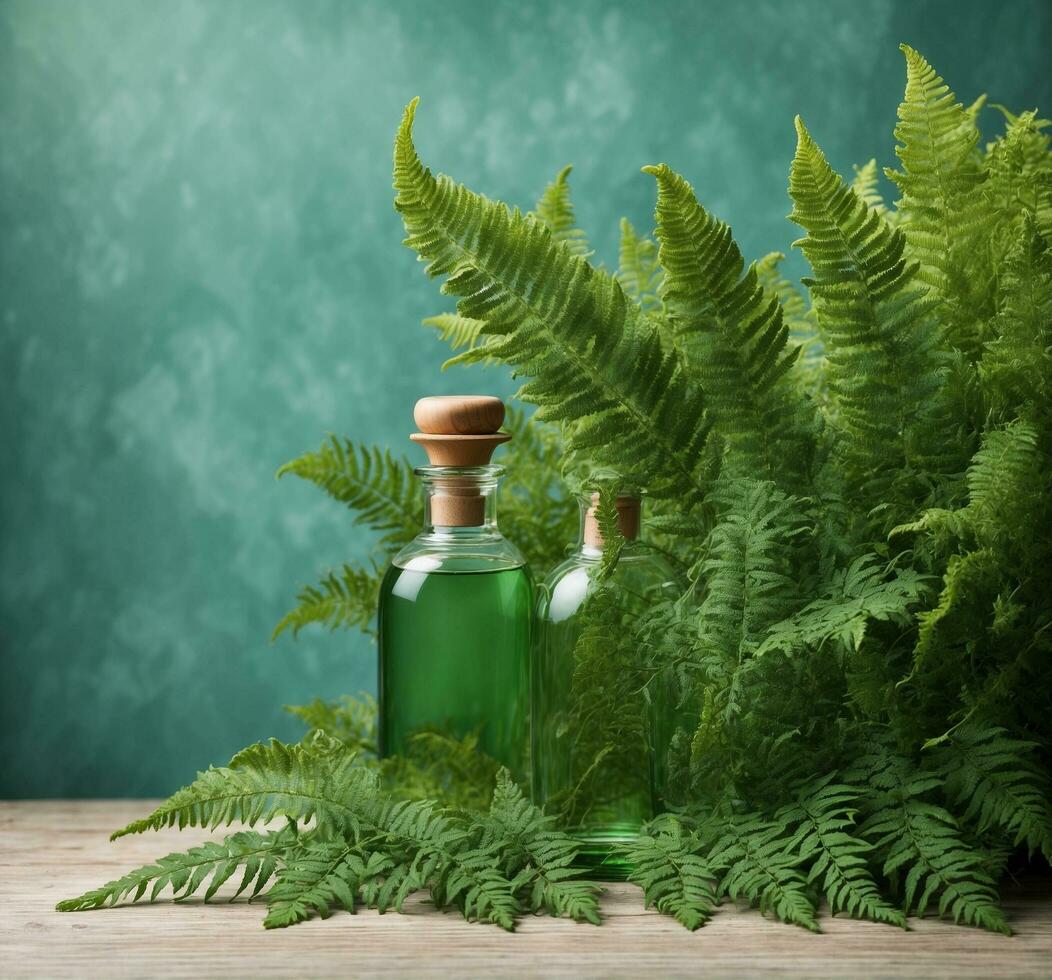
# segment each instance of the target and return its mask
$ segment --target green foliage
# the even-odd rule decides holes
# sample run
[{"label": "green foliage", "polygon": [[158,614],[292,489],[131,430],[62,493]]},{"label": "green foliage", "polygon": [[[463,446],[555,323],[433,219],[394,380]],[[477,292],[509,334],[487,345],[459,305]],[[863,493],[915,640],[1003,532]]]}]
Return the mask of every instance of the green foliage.
[{"label": "green foliage", "polygon": [[[660,799],[677,811],[654,820],[626,854],[647,903],[695,930],[729,897],[812,931],[821,899],[831,911],[903,927],[907,916],[935,913],[964,924],[1009,932],[996,889],[1008,863],[1052,852],[1049,717],[1052,712],[1052,536],[1052,158],[1046,120],[976,101],[966,109],[919,53],[905,47],[908,83],[896,126],[899,203],[884,201],[874,160],[844,183],[800,121],[788,189],[811,273],[800,288],[782,275],[780,252],[747,264],[727,227],[700,205],[687,181],[664,166],[646,168],[657,180],[657,245],[623,222],[618,275],[591,264],[562,170],[530,215],[483,197],[423,166],[412,139],[416,101],[408,106],[395,142],[394,187],[410,245],[458,308],[428,321],[457,353],[452,362],[504,364],[524,380],[519,394],[537,413],[512,412],[501,524],[540,575],[560,560],[576,532],[576,505],[563,485],[600,490],[598,521],[607,541],[618,543],[615,487],[632,484],[650,492],[652,532],[684,579],[678,597],[638,605],[618,587],[616,543],[584,608],[585,626],[573,651],[572,711],[546,720],[586,761],[580,783],[545,816],[480,752],[472,731],[421,731],[404,757],[377,759],[373,703],[347,699],[291,709],[314,731],[299,745],[253,745],[115,835],[172,827],[289,822],[274,835],[246,831],[159,861],[59,907],[72,910],[207,886],[209,895],[243,867],[243,887],[269,890],[269,927],[363,906],[400,910],[411,893],[424,890],[434,905],[510,929],[525,911],[599,922],[596,888],[573,875],[577,846],[566,832],[609,794],[650,787],[649,749]],[[277,632],[315,623],[368,629],[380,567],[415,534],[422,515],[408,460],[334,438],[282,469],[318,484],[376,535],[376,549],[306,589]],[[1004,131],[984,144],[978,125],[997,112]]]},{"label": "green foliage", "polygon": [[568,165],[562,169],[553,182],[549,183],[537,204],[534,214],[535,218],[549,230],[554,241],[565,246],[573,254],[586,258],[592,254],[584,231],[577,227],[568,178],[572,168]]},{"label": "green foliage", "polygon": [[396,205],[407,228],[406,244],[420,253],[430,277],[445,276],[443,291],[460,297],[458,314],[487,321],[483,333],[492,340],[462,356],[462,364],[477,360],[478,351],[507,363],[529,378],[519,396],[538,405],[540,418],[565,424],[570,449],[601,463],[605,460],[656,494],[677,494],[691,501],[698,496],[703,451],[709,432],[699,390],[691,384],[678,354],[663,347],[658,330],[627,297],[615,277],[588,264],[566,244],[555,240],[546,225],[471,192],[445,177],[436,178],[421,163],[411,138],[416,101],[407,108],[395,145]]},{"label": "green foliage", "polygon": [[701,857],[693,851],[683,829],[675,822],[670,822],[663,833],[643,834],[629,850],[627,856],[633,867],[629,880],[642,887],[645,905],[673,917],[689,930],[694,931],[708,921],[719,902],[714,885],[716,874]]},{"label": "green foliage", "polygon": [[744,271],[744,262],[727,225],[708,214],[698,203],[688,182],[665,166],[643,168],[655,176],[658,186],[657,214],[661,264],[665,271],[660,295],[686,350],[690,369],[705,393],[716,431],[724,437],[730,450],[728,457],[740,471],[760,477],[790,476],[794,464],[807,461],[806,443],[799,429],[799,394],[785,378],[799,351],[787,346],[788,332],[780,302],[762,289],[754,266]]},{"label": "green foliage", "polygon": [[932,476],[953,469],[960,464],[959,439],[941,404],[943,358],[934,343],[937,333],[930,300],[918,277],[918,266],[905,258],[905,237],[844,184],[798,119],[798,143],[789,181],[794,207],[791,218],[808,232],[799,243],[815,274],[806,282],[814,299],[821,335],[828,352],[828,370],[832,401],[831,422],[839,429],[845,479],[870,507],[882,504],[891,509],[915,507]]},{"label": "green foliage", "polygon": [[649,239],[640,237],[628,219],[622,219],[620,230],[619,267],[617,276],[627,296],[639,305],[645,313],[658,314],[664,312],[661,296],[661,287],[664,273],[659,257],[657,245]]},{"label": "green foliage", "polygon": [[381,577],[375,567],[370,569],[344,564],[340,572],[330,571],[317,586],[305,586],[297,596],[298,605],[287,613],[274,628],[271,639],[277,639],[286,629],[291,629],[295,637],[304,626],[315,623],[324,625],[330,629],[355,627],[367,632],[372,632]]},{"label": "green foliage", "polygon": [[[284,927],[341,909],[352,913],[358,905],[400,911],[410,894],[425,889],[436,907],[456,907],[466,918],[493,923],[510,930],[523,912],[544,912],[599,924],[596,886],[578,880],[573,867],[578,845],[524,798],[505,770],[499,773],[488,813],[441,808],[429,801],[398,800],[382,788],[374,769],[361,765],[358,753],[318,731],[303,744],[257,744],[236,755],[227,768],[209,770],[146,817],[114,833],[114,837],[177,825],[213,828],[237,819],[250,826],[285,818],[289,826],[275,833],[240,832],[164,858],[79,897],[58,904],[59,911],[80,911],[142,898],[150,887],[151,902],[167,886],[180,899],[195,893],[209,878],[206,901],[241,868],[245,868],[234,898],[251,886],[255,896],[274,878],[266,897],[265,928]],[[296,830],[313,820],[310,830]]]},{"label": "green foliage", "polygon": [[149,891],[149,901],[154,902],[166,887],[176,899],[184,899],[197,892],[205,882],[211,879],[204,896],[205,901],[210,900],[222,885],[232,878],[239,869],[244,868],[241,880],[231,900],[251,887],[250,896],[256,896],[275,875],[278,857],[294,838],[286,831],[262,834],[251,831],[242,831],[230,835],[222,842],[209,842],[180,853],[172,853],[74,899],[59,902],[56,907],[60,911],[82,911],[116,904],[131,895],[131,901],[138,901]]}]

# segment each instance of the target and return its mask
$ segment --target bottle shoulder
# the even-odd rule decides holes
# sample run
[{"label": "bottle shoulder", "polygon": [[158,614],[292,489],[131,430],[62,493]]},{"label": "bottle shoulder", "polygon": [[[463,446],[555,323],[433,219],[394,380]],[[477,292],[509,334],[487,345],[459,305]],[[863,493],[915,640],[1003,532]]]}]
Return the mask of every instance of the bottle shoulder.
[{"label": "bottle shoulder", "polygon": [[633,543],[626,547],[609,577],[599,582],[602,554],[599,550],[579,550],[554,568],[538,587],[538,612],[541,619],[556,623],[569,619],[579,610],[589,596],[602,586],[623,592],[635,601],[646,601],[670,598],[676,594],[675,575],[668,563],[658,554],[645,546]]},{"label": "bottle shoulder", "polygon": [[483,533],[463,533],[462,529],[445,532],[432,530],[421,533],[395,555],[392,561],[392,567],[417,571],[454,573],[500,571],[526,567],[526,559],[516,546],[494,530]]}]

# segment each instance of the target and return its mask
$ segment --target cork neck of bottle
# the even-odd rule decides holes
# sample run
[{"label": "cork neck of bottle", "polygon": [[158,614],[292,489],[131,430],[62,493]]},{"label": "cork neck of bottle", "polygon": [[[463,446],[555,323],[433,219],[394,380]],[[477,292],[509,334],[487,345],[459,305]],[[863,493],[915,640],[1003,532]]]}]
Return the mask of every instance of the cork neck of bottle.
[{"label": "cork neck of bottle", "polygon": [[499,431],[505,416],[504,403],[492,396],[431,396],[418,400],[414,410],[414,419],[420,431],[410,435],[410,439],[423,447],[431,464],[416,471],[424,480],[428,495],[426,522],[429,526],[448,528],[495,528],[495,491],[502,469],[489,463],[495,448],[512,438],[509,434]]},{"label": "cork neck of bottle", "polygon": [[[641,520],[641,498],[637,495],[624,494],[616,498],[619,531],[627,541],[633,541],[639,538]],[[596,517],[596,509],[600,496],[596,493],[582,499],[582,542],[585,547],[602,550],[605,544]]]}]

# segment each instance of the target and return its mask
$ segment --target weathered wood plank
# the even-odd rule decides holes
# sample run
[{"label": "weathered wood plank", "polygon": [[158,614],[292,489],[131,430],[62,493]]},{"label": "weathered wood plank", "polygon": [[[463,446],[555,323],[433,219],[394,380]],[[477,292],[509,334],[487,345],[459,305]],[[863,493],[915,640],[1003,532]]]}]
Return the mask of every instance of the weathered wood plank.
[{"label": "weathered wood plank", "polygon": [[168,902],[75,914],[53,912],[55,902],[92,888],[138,865],[209,838],[201,832],[166,832],[108,843],[108,832],[151,809],[150,801],[0,803],[0,974],[5,976],[150,977],[214,976],[497,977],[690,977],[731,975],[797,977],[1052,977],[1052,889],[1047,881],[1026,882],[1006,895],[1006,909],[1017,935],[1011,939],[932,920],[912,921],[910,933],[875,924],[825,917],[820,937],[765,919],[756,912],[726,907],[703,929],[691,935],[668,919],[642,909],[638,890],[628,885],[611,885],[603,903],[605,922],[601,928],[545,918],[530,918],[514,935],[437,912],[418,899],[404,916],[365,911],[268,933],[261,928],[262,907],[245,903]]}]

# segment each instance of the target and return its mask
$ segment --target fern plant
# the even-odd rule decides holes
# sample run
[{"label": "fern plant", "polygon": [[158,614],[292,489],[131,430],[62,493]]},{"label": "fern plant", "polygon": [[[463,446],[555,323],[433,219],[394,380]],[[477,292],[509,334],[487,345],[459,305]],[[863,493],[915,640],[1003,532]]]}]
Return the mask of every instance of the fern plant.
[{"label": "fern plant", "polygon": [[[427,272],[458,305],[427,320],[453,348],[452,364],[505,364],[524,380],[519,395],[536,413],[514,412],[503,523],[540,574],[556,563],[575,532],[576,506],[562,486],[607,473],[651,491],[651,535],[683,578],[681,594],[625,621],[625,608],[600,584],[576,660],[574,736],[598,756],[637,738],[653,744],[666,808],[626,853],[647,904],[696,930],[731,899],[808,930],[820,929],[820,908],[900,927],[926,913],[1006,933],[1011,926],[996,897],[1005,870],[1052,858],[1049,719],[1052,714],[1052,535],[1052,158],[1046,120],[975,100],[966,108],[919,53],[905,45],[906,87],[895,130],[897,203],[885,198],[874,159],[843,180],[800,119],[788,190],[810,274],[798,287],[783,276],[778,252],[748,263],[727,227],[667,164],[645,167],[658,186],[654,237],[623,223],[617,274],[593,262],[586,234],[576,226],[567,167],[526,213],[481,196],[424,166],[412,137],[417,101],[408,105],[394,144],[395,205]],[[423,731],[404,757],[378,759],[370,699],[315,700],[292,710],[313,730],[300,745],[255,744],[115,835],[168,827],[248,825],[223,839],[173,854],[59,906],[68,910],[228,888],[266,896],[268,927],[358,907],[400,910],[413,892],[426,891],[435,905],[510,929],[522,913],[546,913],[599,922],[597,888],[575,875],[576,844],[483,755],[472,732]],[[377,546],[304,589],[275,634],[316,626],[368,629],[386,557],[415,534],[421,513],[407,459],[333,437],[280,470],[316,483],[374,534]],[[678,700],[660,733],[643,703],[659,672]],[[605,539],[617,541],[611,482],[603,484],[598,509]],[[984,143],[979,129],[992,118],[1003,130]],[[582,807],[604,787],[582,786]],[[618,561],[611,546],[603,575]]]}]

